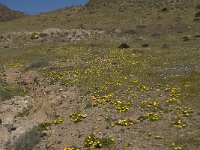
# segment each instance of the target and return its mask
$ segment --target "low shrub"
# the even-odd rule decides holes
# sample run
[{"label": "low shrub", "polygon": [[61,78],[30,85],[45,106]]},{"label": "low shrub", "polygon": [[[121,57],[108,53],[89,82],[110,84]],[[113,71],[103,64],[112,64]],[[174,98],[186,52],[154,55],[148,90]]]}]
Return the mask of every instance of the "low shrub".
[{"label": "low shrub", "polygon": [[32,39],[38,39],[39,38],[39,34],[35,33],[32,33],[31,38]]},{"label": "low shrub", "polygon": [[37,143],[38,145],[38,141],[39,142],[41,137],[42,137],[44,129],[41,125],[36,125],[38,126],[33,127],[31,130],[20,136],[14,144],[13,149],[14,150],[32,150]]},{"label": "low shrub", "polygon": [[197,13],[196,11],[195,17],[200,17],[200,11],[198,11]]},{"label": "low shrub", "polygon": [[185,42],[190,40],[190,38],[186,36],[184,38],[183,36],[183,41],[185,41]]},{"label": "low shrub", "polygon": [[26,70],[28,70],[40,68],[48,66],[50,64],[46,61],[40,61],[36,62],[33,62],[33,63],[29,65],[30,66],[25,69]]},{"label": "low shrub", "polygon": [[8,100],[12,98],[14,96],[24,96],[28,93],[28,89],[19,87],[12,86],[10,85],[5,84],[7,83],[2,83],[2,87],[0,87],[0,96],[2,99],[3,100]]},{"label": "low shrub", "polygon": [[196,5],[196,9],[200,9],[200,3]]},{"label": "low shrub", "polygon": [[130,46],[128,44],[124,43],[123,43],[117,48],[124,49],[130,48]]},{"label": "low shrub", "polygon": [[165,43],[161,45],[163,46],[160,48],[164,49],[168,49],[169,47],[169,45]]},{"label": "low shrub", "polygon": [[142,43],[142,47],[149,47],[149,44],[148,43],[144,43],[143,45]]},{"label": "low shrub", "polygon": [[165,7],[164,9],[163,7],[161,11],[163,12],[167,12],[168,10],[169,9]]}]

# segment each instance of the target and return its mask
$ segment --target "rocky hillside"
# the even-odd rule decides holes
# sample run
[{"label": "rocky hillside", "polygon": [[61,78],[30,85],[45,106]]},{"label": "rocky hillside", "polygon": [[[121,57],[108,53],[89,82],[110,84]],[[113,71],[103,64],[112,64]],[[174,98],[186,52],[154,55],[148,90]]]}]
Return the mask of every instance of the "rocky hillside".
[{"label": "rocky hillside", "polygon": [[[199,1],[197,0],[165,0],[161,1],[157,0],[89,0],[89,1],[86,5],[86,6],[95,7],[99,7],[99,8],[103,6],[108,7],[108,6],[112,6],[116,4],[119,6],[131,7],[135,9],[137,8],[144,7],[151,9],[151,8],[158,9],[158,10],[164,7],[166,7],[170,9],[174,9],[173,8],[178,10],[185,9],[185,10],[191,7],[195,3]],[[187,7],[184,7],[185,6]]]},{"label": "rocky hillside", "polygon": [[1,4],[0,5],[0,22],[7,21],[8,21],[21,18],[25,16],[27,15],[23,13],[24,12],[14,11],[5,6]]},{"label": "rocky hillside", "polygon": [[179,24],[189,24],[193,26],[199,26],[199,18],[198,14],[199,10],[199,0],[167,0],[163,1],[155,0],[97,0],[91,0],[84,6],[78,6],[61,9],[55,11],[17,20],[14,22],[15,26],[13,28],[13,23],[6,23],[1,25],[0,28],[2,31],[6,31],[9,29],[16,31],[28,30],[31,31],[41,31],[45,29],[54,27],[64,29],[82,28],[83,29],[100,29],[104,30],[121,29],[129,29],[139,25],[141,27],[151,25],[155,26]]}]

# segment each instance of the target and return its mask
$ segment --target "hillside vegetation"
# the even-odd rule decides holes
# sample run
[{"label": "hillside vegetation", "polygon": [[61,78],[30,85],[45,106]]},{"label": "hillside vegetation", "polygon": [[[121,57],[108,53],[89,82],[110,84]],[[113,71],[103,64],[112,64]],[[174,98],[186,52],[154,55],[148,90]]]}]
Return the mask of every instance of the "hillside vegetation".
[{"label": "hillside vegetation", "polygon": [[0,5],[0,23],[3,22],[17,19],[27,16],[27,15],[22,12],[16,11],[14,11],[5,6],[1,4]]},{"label": "hillside vegetation", "polygon": [[84,6],[75,6],[33,16],[29,16],[19,19],[0,23],[0,134],[0,150],[90,150],[94,149],[111,150],[196,150],[200,148],[200,70],[200,5],[199,0],[91,0]]},{"label": "hillside vegetation", "polygon": [[105,29],[109,30],[116,29],[131,29],[137,26],[141,26],[150,25],[154,27],[176,24],[184,24],[196,27],[199,25],[199,17],[195,17],[195,14],[199,11],[198,8],[199,0],[166,0],[162,1],[156,0],[97,0],[91,0],[84,6],[78,6],[62,9],[55,11],[14,21],[15,22],[3,24],[0,26],[0,30],[3,31],[11,30],[16,31],[39,31],[43,30],[47,28],[53,27],[65,29],[79,28],[92,29]]}]

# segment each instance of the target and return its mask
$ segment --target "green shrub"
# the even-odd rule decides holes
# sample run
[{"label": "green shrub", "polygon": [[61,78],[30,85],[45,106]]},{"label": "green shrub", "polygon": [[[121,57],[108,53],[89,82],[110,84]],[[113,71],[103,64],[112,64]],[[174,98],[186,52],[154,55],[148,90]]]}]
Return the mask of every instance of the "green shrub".
[{"label": "green shrub", "polygon": [[0,85],[1,87],[4,83],[5,85],[5,82],[1,77],[0,80]]},{"label": "green shrub", "polygon": [[168,10],[168,8],[164,7],[166,8],[162,8],[162,12],[167,12]]},{"label": "green shrub", "polygon": [[198,11],[197,13],[196,11],[195,17],[200,17],[200,11]]},{"label": "green shrub", "polygon": [[193,21],[198,22],[200,21],[200,17],[198,18],[194,18]]},{"label": "green shrub", "polygon": [[195,6],[197,7],[195,8],[200,9],[200,3]]},{"label": "green shrub", "polygon": [[183,41],[185,41],[185,42],[190,40],[190,38],[186,36],[184,38],[183,36]]},{"label": "green shrub", "polygon": [[32,33],[31,38],[32,39],[38,39],[39,37],[40,36],[36,33]]},{"label": "green shrub", "polygon": [[96,135],[92,134],[90,135],[86,138],[84,143],[86,148],[90,149],[92,147],[93,149],[97,148],[99,149],[106,148],[110,148],[114,143],[114,139],[113,139],[109,137],[106,137],[98,138],[94,136]]},{"label": "green shrub", "polygon": [[117,48],[124,49],[130,48],[130,46],[128,44],[124,43],[123,43]]},{"label": "green shrub", "polygon": [[30,113],[30,109],[33,107],[27,107],[29,108],[24,108],[22,112],[18,112],[16,116],[14,117],[21,117],[28,116]]},{"label": "green shrub", "polygon": [[20,136],[14,144],[14,146],[13,150],[32,150],[37,143],[38,145],[38,141],[39,142],[41,137],[42,137],[44,129],[41,125],[40,125],[33,127],[31,130]]},{"label": "green shrub", "polygon": [[0,35],[0,39],[4,39],[4,36],[2,35]]},{"label": "green shrub", "polygon": [[28,89],[24,88],[17,87],[9,85],[5,84],[7,83],[2,83],[4,84],[0,87],[0,96],[3,100],[7,100],[12,98],[14,96],[24,96],[28,93]]},{"label": "green shrub", "polygon": [[162,49],[168,49],[169,47],[169,45],[165,43],[163,44],[162,45]]},{"label": "green shrub", "polygon": [[149,44],[148,43],[144,43],[143,45],[142,43],[142,47],[149,47]]},{"label": "green shrub", "polygon": [[28,70],[40,68],[48,66],[50,64],[46,61],[37,61],[39,62],[34,62],[31,64],[29,64],[31,65],[24,70]]}]

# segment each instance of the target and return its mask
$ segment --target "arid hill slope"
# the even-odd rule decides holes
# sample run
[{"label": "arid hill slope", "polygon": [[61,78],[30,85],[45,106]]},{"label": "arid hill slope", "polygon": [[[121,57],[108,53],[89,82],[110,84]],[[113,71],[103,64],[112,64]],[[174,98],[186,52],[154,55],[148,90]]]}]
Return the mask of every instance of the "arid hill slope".
[{"label": "arid hill slope", "polygon": [[[128,29],[133,28],[138,25],[146,25],[161,26],[178,24],[182,25],[199,26],[199,22],[200,18],[198,15],[199,9],[199,0],[167,0],[163,1],[157,0],[97,0],[91,0],[84,6],[78,6],[65,8],[50,12],[24,18],[13,21],[15,22],[4,23],[0,25],[0,30],[5,31],[5,32],[12,29],[14,31],[40,31],[52,27],[67,29],[77,28],[110,30],[115,29]],[[15,26],[12,25],[15,24]]]},{"label": "arid hill slope", "polygon": [[28,16],[22,12],[12,10],[5,6],[1,4],[0,5],[0,22],[8,21],[17,19],[21,18],[25,16]]}]

